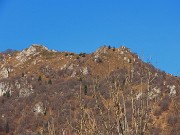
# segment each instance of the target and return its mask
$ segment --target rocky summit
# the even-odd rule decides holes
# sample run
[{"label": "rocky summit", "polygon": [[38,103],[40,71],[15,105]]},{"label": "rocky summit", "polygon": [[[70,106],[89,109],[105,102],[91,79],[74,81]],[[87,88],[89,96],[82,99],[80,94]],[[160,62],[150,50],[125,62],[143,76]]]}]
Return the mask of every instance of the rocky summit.
[{"label": "rocky summit", "polygon": [[0,53],[0,135],[180,135],[180,78],[169,74],[154,67],[152,64],[143,62],[136,53],[131,52],[129,48],[123,46],[116,48],[109,46],[105,46],[101,47],[96,51],[90,54],[82,53],[77,54],[72,52],[61,52],[49,49],[42,45],[33,44],[29,48],[19,51],[8,50]]}]

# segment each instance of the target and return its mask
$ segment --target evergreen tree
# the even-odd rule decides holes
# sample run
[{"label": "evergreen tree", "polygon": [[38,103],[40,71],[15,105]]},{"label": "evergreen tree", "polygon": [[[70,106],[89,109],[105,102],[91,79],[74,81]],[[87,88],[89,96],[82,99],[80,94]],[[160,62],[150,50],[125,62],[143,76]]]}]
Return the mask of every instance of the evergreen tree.
[{"label": "evergreen tree", "polygon": [[52,82],[50,78],[48,81],[48,84],[52,85]]},{"label": "evergreen tree", "polygon": [[9,133],[9,123],[7,121],[6,126],[6,133]]},{"label": "evergreen tree", "polygon": [[42,81],[42,77],[40,75],[38,78],[38,81]]},{"label": "evergreen tree", "polygon": [[87,95],[87,85],[84,85],[84,95]]}]

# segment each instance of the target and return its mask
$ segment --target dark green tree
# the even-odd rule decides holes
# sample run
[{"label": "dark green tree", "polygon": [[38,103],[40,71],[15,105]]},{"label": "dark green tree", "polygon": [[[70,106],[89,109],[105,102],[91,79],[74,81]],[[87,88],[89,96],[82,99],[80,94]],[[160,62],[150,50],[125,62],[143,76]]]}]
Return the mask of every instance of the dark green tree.
[{"label": "dark green tree", "polygon": [[79,80],[81,83],[83,81],[82,77],[80,77]]},{"label": "dark green tree", "polygon": [[9,127],[9,123],[7,121],[6,124],[6,129],[5,129],[7,134],[8,132],[9,134],[9,129],[10,131]]},{"label": "dark green tree", "polygon": [[38,78],[38,81],[42,81],[42,77],[40,75]]},{"label": "dark green tree", "polygon": [[87,85],[84,85],[84,95],[87,95],[87,87],[88,89]]},{"label": "dark green tree", "polygon": [[48,81],[48,84],[52,85],[52,80],[50,78]]},{"label": "dark green tree", "polygon": [[113,51],[115,51],[115,47],[113,47]]},{"label": "dark green tree", "polygon": [[66,53],[65,52],[65,56],[68,56],[70,54]]},{"label": "dark green tree", "polygon": [[11,96],[10,91],[7,91],[6,96],[8,98]]},{"label": "dark green tree", "polygon": [[84,57],[86,56],[86,53],[82,53],[82,51],[79,55],[79,56]]}]

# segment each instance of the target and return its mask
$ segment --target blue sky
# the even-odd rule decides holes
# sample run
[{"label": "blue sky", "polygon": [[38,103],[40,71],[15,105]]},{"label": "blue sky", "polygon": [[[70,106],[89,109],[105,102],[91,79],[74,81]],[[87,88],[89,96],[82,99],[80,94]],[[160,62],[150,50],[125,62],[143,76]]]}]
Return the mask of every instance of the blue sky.
[{"label": "blue sky", "polygon": [[103,45],[109,45],[117,47],[124,45],[128,47],[133,51],[137,53],[142,57],[143,55],[145,61],[149,59],[157,67],[169,73],[180,75],[180,28],[180,0],[0,0],[0,51],[10,48],[18,50],[21,50],[29,46],[34,43],[44,45],[51,49],[55,49],[61,51],[86,52],[88,53],[94,51],[99,47]]}]

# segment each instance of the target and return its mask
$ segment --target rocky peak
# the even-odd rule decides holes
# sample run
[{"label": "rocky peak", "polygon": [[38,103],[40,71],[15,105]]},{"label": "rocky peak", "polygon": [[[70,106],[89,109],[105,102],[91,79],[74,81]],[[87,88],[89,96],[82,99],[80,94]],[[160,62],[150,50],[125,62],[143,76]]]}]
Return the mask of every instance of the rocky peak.
[{"label": "rocky peak", "polygon": [[106,54],[108,50],[108,47],[106,46],[102,46],[104,47],[99,47],[101,48],[97,49],[95,53],[98,54]]},{"label": "rocky peak", "polygon": [[37,44],[33,44],[29,47],[32,48],[36,48],[38,51],[38,49],[42,51],[43,50],[50,50],[45,46]]},{"label": "rocky peak", "polygon": [[22,62],[25,62],[27,59],[27,57],[32,56],[38,55],[40,52],[45,51],[49,51],[48,48],[42,45],[34,44],[32,44],[29,48],[25,49],[19,53],[16,57],[16,59]]},{"label": "rocky peak", "polygon": [[39,53],[43,51],[50,51],[47,47],[42,45],[36,44],[32,44],[30,47],[22,51],[26,56],[34,55],[35,54]]}]

